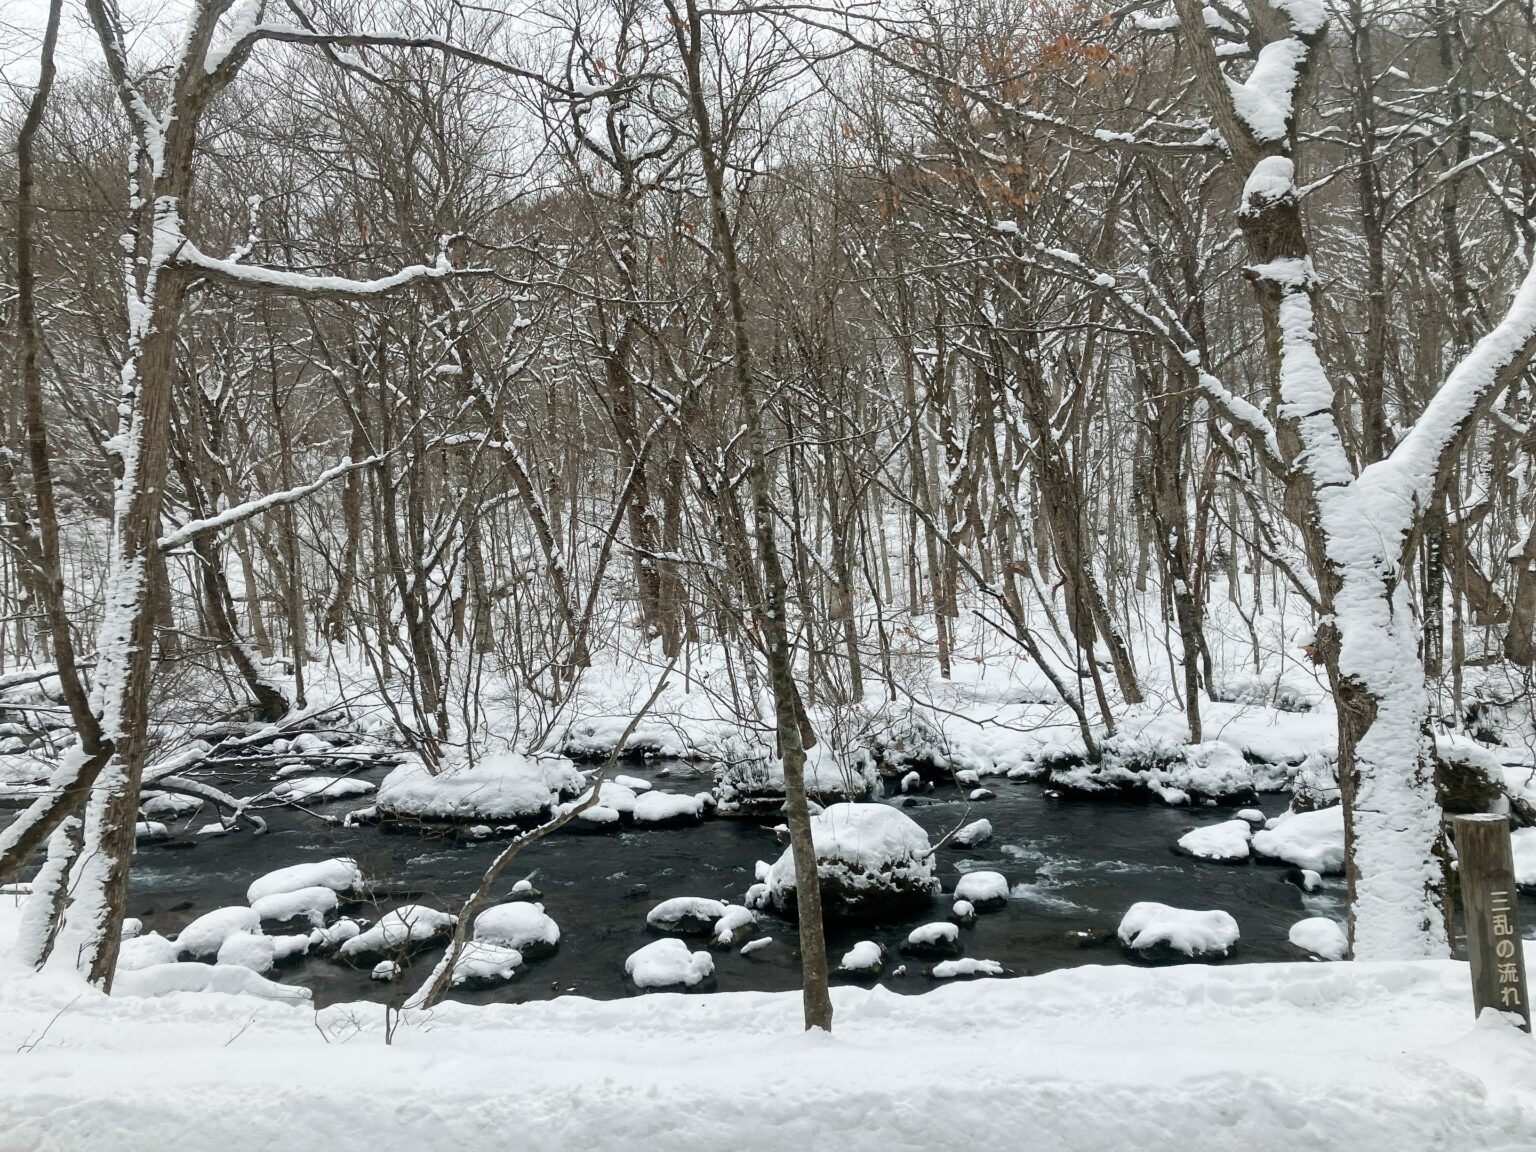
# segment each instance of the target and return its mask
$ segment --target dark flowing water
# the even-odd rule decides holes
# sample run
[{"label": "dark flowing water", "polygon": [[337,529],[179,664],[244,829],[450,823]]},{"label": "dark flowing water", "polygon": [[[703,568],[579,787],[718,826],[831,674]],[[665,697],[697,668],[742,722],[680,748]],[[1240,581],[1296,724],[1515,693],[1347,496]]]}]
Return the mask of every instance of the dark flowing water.
[{"label": "dark flowing water", "polygon": [[[1188,908],[1227,910],[1241,926],[1241,941],[1232,962],[1301,959],[1286,938],[1289,927],[1304,916],[1342,912],[1342,881],[1330,878],[1321,892],[1306,894],[1286,880],[1287,868],[1259,863],[1231,865],[1192,860],[1172,851],[1178,836],[1196,825],[1231,819],[1234,810],[1052,799],[1033,783],[989,779],[997,798],[967,804],[961,791],[947,787],[921,797],[906,811],[936,839],[962,819],[989,818],[995,836],[976,849],[943,848],[938,869],[947,894],[963,870],[1000,870],[1016,888],[1006,907],[961,930],[962,955],[995,960],[1019,975],[1088,963],[1130,963],[1111,935],[1128,905],[1142,899]],[[685,828],[556,833],[522,851],[502,877],[497,896],[527,876],[563,932],[556,955],[532,962],[504,987],[456,994],[473,1001],[523,1001],[572,992],[601,999],[636,994],[623,975],[624,958],[658,936],[645,923],[646,912],[663,898],[692,895],[741,902],[759,859],[774,861],[783,849],[770,827],[738,819],[718,818]],[[142,845],[135,865],[128,912],[168,936],[204,910],[244,902],[248,883],[276,867],[338,855],[353,856],[381,891],[357,912],[371,919],[400,903],[420,902],[456,911],[503,842],[326,824],[294,810],[265,811],[271,832],[196,839],[195,847]],[[760,912],[758,936],[773,936],[774,943],[749,955],[716,950],[716,976],[700,990],[784,990],[799,986],[794,924]],[[318,1002],[400,996],[421,982],[441,950],[420,953],[393,988],[370,981],[368,972],[313,956],[277,968],[271,978],[311,987]],[[927,961],[901,957],[896,947],[917,924],[947,918],[952,899],[946,894],[923,914],[896,921],[829,925],[833,963],[858,940],[871,939],[888,946],[885,985],[915,993],[934,986]],[[692,765],[656,763],[623,768],[667,791],[695,793],[710,784]],[[359,803],[355,799],[319,809],[338,816]],[[1272,815],[1283,807],[1283,797],[1269,797],[1262,806]],[[1112,938],[1083,943],[1082,930]],[[1536,902],[1524,902],[1530,923]]]}]

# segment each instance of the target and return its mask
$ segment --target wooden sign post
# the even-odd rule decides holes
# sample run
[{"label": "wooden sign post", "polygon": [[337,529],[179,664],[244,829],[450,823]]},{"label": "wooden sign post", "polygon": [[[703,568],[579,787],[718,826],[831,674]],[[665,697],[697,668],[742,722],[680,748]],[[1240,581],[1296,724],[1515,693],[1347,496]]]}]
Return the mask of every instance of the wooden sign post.
[{"label": "wooden sign post", "polygon": [[1456,815],[1453,822],[1476,1014],[1487,1008],[1519,1014],[1524,1032],[1531,1032],[1531,1015],[1517,910],[1517,896],[1508,819],[1500,814]]}]

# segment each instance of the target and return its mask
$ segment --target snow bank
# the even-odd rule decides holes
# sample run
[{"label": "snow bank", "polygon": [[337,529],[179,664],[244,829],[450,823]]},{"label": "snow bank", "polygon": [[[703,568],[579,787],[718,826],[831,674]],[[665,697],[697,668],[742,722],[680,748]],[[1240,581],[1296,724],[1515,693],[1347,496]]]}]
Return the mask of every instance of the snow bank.
[{"label": "snow bank", "polygon": [[1517,884],[1523,887],[1536,887],[1536,828],[1525,828],[1512,831],[1512,847],[1514,858],[1514,866]]},{"label": "snow bank", "polygon": [[526,822],[547,817],[562,798],[573,798],[583,790],[583,780],[570,760],[560,757],[529,757],[512,752],[483,758],[472,764],[448,764],[434,777],[419,758],[410,758],[392,770],[379,787],[376,801],[379,814],[386,819],[428,820],[462,822]]},{"label": "snow bank", "polygon": [[[848,985],[834,988],[835,1036],[802,1033],[800,992],[560,1000],[479,1007],[448,1003],[394,1020],[390,1047],[378,1005],[339,1004],[325,1009],[216,995],[152,1001],[103,996],[74,981],[0,973],[0,1049],[18,1054],[0,1080],[0,1147],[7,1152],[101,1152],[160,1147],[182,1132],[221,1152],[324,1146],[328,1152],[501,1147],[513,1131],[521,1152],[666,1148],[671,1152],[863,1152],[1016,1147],[1023,1131],[1031,1148],[1076,1152],[1121,1149],[1139,1152],[1488,1152],[1528,1147],[1536,1127],[1536,1044],[1490,1014],[1474,1025],[1466,964],[1440,961],[1161,967],[1089,966],[1024,978],[950,983],[919,997]],[[913,1078],[913,1067],[964,1072]]]},{"label": "snow bank", "polygon": [[714,973],[713,957],[706,951],[690,952],[686,944],[677,938],[666,938],[647,945],[630,955],[625,962],[625,972],[639,989],[649,988],[696,985]]},{"label": "snow bank", "polygon": [[1177,843],[1178,849],[1185,854],[1198,858],[1224,862],[1246,860],[1250,854],[1250,841],[1253,835],[1253,828],[1246,819],[1235,819],[1229,821],[1197,828],[1181,836]]},{"label": "snow bank", "polygon": [[[923,906],[939,890],[928,836],[918,824],[896,808],[887,805],[843,803],[830,806],[811,820],[825,913],[835,916],[879,915],[889,911]],[[766,882],[769,899],[782,910],[794,906],[795,873],[792,851],[788,847],[770,869]]]},{"label": "snow bank", "polygon": [[[161,997],[184,993],[207,993],[272,1000],[288,1004],[308,1004],[311,999],[310,989],[273,982],[244,966],[217,966],[198,963],[169,963],[116,973],[113,984],[113,996],[144,997]],[[85,1146],[64,1144],[59,1147],[81,1147]]]},{"label": "snow bank", "polygon": [[1194,958],[1221,957],[1228,955],[1239,939],[1238,925],[1230,914],[1221,910],[1201,911],[1181,909],[1154,902],[1137,902],[1127,911],[1118,928],[1117,935],[1122,944],[1138,953],[1149,954],[1166,949]]},{"label": "snow bank", "polygon": [[[786,794],[782,761],[761,745],[746,745],[739,742],[724,749],[716,774],[720,807],[723,812],[767,813],[781,810]],[[823,804],[861,799],[872,794],[878,784],[878,776],[870,755],[862,750],[851,753],[835,749],[829,741],[823,740],[807,751],[804,772],[807,795]]]},{"label": "snow bank", "polygon": [[1335,806],[1308,812],[1288,812],[1277,818],[1273,827],[1254,833],[1251,844],[1254,851],[1260,855],[1282,860],[1298,867],[1325,874],[1342,872],[1344,861],[1344,827],[1342,806]]},{"label": "snow bank", "polygon": [[1347,934],[1343,926],[1336,921],[1326,917],[1311,917],[1298,922],[1289,929],[1288,938],[1290,943],[1326,960],[1343,960],[1348,952]]},{"label": "snow bank", "polygon": [[361,870],[353,859],[342,857],[315,862],[296,864],[267,873],[251,884],[246,893],[248,902],[253,905],[267,897],[315,887],[324,887],[342,894],[356,893],[363,888],[363,876]]}]

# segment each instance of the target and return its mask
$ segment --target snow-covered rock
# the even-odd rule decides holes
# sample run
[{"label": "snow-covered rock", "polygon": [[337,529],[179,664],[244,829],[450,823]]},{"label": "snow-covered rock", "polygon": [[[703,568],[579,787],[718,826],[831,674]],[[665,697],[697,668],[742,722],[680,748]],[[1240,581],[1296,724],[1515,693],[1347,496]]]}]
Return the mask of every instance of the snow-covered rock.
[{"label": "snow-covered rock", "polygon": [[974,847],[990,839],[993,834],[993,828],[989,820],[982,818],[965,825],[956,831],[951,838],[950,843],[958,847]]},{"label": "snow-covered rock", "polygon": [[[811,819],[824,911],[831,916],[875,916],[924,907],[939,889],[928,835],[914,820],[889,805],[844,803],[830,806]],[[778,909],[788,911],[794,907],[795,875],[792,851],[787,848],[770,870],[767,884],[769,897]]]},{"label": "snow-covered rock", "polygon": [[354,860],[344,857],[293,865],[267,873],[252,883],[247,890],[247,900],[254,907],[257,902],[267,897],[314,887],[324,887],[343,895],[358,893],[363,888],[363,873]]},{"label": "snow-covered rock", "polygon": [[493,906],[480,912],[474,921],[472,939],[483,943],[494,944],[518,950],[527,961],[554,952],[561,935],[558,925],[545,911],[542,902],[512,901]]},{"label": "snow-covered rock", "polygon": [[858,942],[842,956],[838,970],[845,974],[866,977],[877,976],[883,968],[883,950],[877,942],[866,940]]},{"label": "snow-covered rock", "polygon": [[752,955],[770,946],[775,941],[771,935],[748,940],[739,950],[738,954],[742,956]]},{"label": "snow-covered rock", "polygon": [[381,817],[387,820],[414,820],[477,823],[484,821],[526,823],[546,818],[561,800],[573,798],[583,790],[584,782],[570,760],[562,757],[530,757],[513,752],[481,758],[473,763],[449,763],[434,777],[419,758],[410,758],[392,770],[379,787],[376,806]]},{"label": "snow-covered rock", "polygon": [[332,888],[321,886],[312,886],[289,892],[274,893],[252,901],[251,907],[262,921],[285,924],[301,918],[315,927],[323,926],[329,914],[335,911],[339,902],[336,892]]},{"label": "snow-covered rock", "polygon": [[1009,885],[1003,874],[995,871],[980,870],[964,873],[955,886],[954,896],[956,900],[969,902],[975,911],[988,911],[1003,907],[1009,898]]},{"label": "snow-covered rock", "polygon": [[523,954],[518,949],[480,940],[466,942],[454,966],[451,978],[452,986],[481,987],[505,982],[511,979],[524,963]]},{"label": "snow-covered rock", "polygon": [[614,782],[638,794],[652,789],[653,785],[651,781],[630,775],[621,774],[614,777]]},{"label": "snow-covered rock", "polygon": [[658,825],[696,822],[702,818],[709,805],[710,798],[706,794],[684,795],[653,790],[639,795],[634,802],[632,811],[636,824]]},{"label": "snow-covered rock", "polygon": [[1121,943],[1137,954],[1152,957],[1171,952],[1198,959],[1226,957],[1239,940],[1238,924],[1228,912],[1218,910],[1202,911],[1182,909],[1154,902],[1137,902],[1126,912],[1116,932]]},{"label": "snow-covered rock", "polygon": [[1278,859],[1302,868],[1325,874],[1342,872],[1344,861],[1344,824],[1342,806],[1334,806],[1307,812],[1287,812],[1273,822],[1273,827],[1254,833],[1251,843],[1253,851],[1262,856]]},{"label": "snow-covered rock", "polygon": [[385,958],[398,954],[407,954],[445,938],[452,932],[458,920],[455,915],[422,905],[412,904],[399,907],[385,914],[373,926],[344,942],[338,950],[341,956],[355,962]]},{"label": "snow-covered rock", "polygon": [[118,972],[137,970],[152,966],[175,963],[179,958],[180,950],[177,944],[155,931],[122,941],[120,947],[116,970]]},{"label": "snow-covered rock", "polygon": [[1222,862],[1235,862],[1248,859],[1250,852],[1250,841],[1253,835],[1252,825],[1244,819],[1233,819],[1222,823],[1203,826],[1186,833],[1178,839],[1177,846],[1179,851],[1193,857]]},{"label": "snow-covered rock", "polygon": [[715,923],[711,940],[711,947],[729,948],[734,947],[756,931],[757,919],[752,910],[739,905],[729,905]]},{"label": "snow-covered rock", "polygon": [[277,799],[291,803],[314,803],[371,794],[377,787],[371,782],[353,777],[341,776],[306,776],[285,781],[273,789],[273,794]]},{"label": "snow-covered rock", "polygon": [[1288,939],[1291,944],[1325,960],[1343,960],[1348,953],[1348,939],[1344,926],[1329,917],[1311,917],[1297,922],[1289,930]]},{"label": "snow-covered rock", "polygon": [[960,924],[968,926],[974,923],[976,916],[976,908],[969,900],[955,900],[951,909],[951,918]]},{"label": "snow-covered rock", "polygon": [[370,971],[370,978],[375,981],[384,982],[391,982],[404,970],[398,962],[390,960],[383,960],[376,963]]},{"label": "snow-covered rock", "polygon": [[196,959],[216,955],[223,944],[232,936],[240,934],[260,934],[260,915],[250,907],[232,906],[211,911],[195,919],[179,932],[176,939],[179,955]]},{"label": "snow-covered rock", "polygon": [[1141,793],[1175,806],[1195,801],[1233,802],[1252,798],[1259,790],[1271,790],[1284,784],[1285,774],[1250,762],[1237,748],[1221,740],[1192,745],[1181,744],[1160,729],[1151,726],[1139,733],[1126,732],[1102,741],[1100,761],[1088,762],[1079,747],[1053,750],[1040,757],[1052,788],[1084,795]]},{"label": "snow-covered rock", "polygon": [[140,806],[140,812],[147,817],[166,817],[173,818],[200,808],[204,802],[194,797],[172,793],[148,791],[144,793]]},{"label": "snow-covered rock", "polygon": [[670,937],[652,942],[630,955],[625,962],[625,972],[639,989],[696,985],[712,975],[714,970],[713,958],[708,951],[690,952],[688,945],[679,939]]},{"label": "snow-covered rock", "polygon": [[651,909],[647,915],[647,923],[652,927],[662,931],[683,933],[712,933],[715,924],[726,912],[727,906],[723,901],[699,897],[675,897],[663,901]]},{"label": "snow-covered rock", "polygon": [[923,925],[911,930],[902,945],[902,951],[919,956],[949,955],[959,951],[959,929],[956,924],[946,921],[940,921]]},{"label": "snow-covered rock", "polygon": [[965,957],[939,962],[932,967],[932,976],[937,979],[972,978],[1001,976],[1005,974],[1005,967],[995,960]]}]

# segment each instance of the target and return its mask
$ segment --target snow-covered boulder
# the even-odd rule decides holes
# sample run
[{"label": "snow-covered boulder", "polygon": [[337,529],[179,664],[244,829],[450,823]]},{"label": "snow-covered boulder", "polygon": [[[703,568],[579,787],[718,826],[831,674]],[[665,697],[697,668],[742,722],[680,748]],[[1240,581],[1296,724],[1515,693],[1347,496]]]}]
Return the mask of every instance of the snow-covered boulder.
[{"label": "snow-covered boulder", "polygon": [[1120,942],[1133,953],[1145,959],[1169,959],[1172,953],[1195,959],[1213,959],[1227,957],[1240,939],[1236,920],[1227,912],[1218,910],[1202,911],[1182,909],[1154,902],[1137,902],[1126,912],[1116,932]]},{"label": "snow-covered boulder", "polygon": [[[761,745],[731,747],[715,772],[720,810],[725,813],[772,815],[781,811],[786,797],[783,762]],[[872,794],[878,783],[878,776],[869,755],[865,752],[845,753],[833,748],[829,742],[823,741],[806,752],[804,772],[807,795],[822,805],[860,799]]]},{"label": "snow-covered boulder", "polygon": [[555,951],[561,935],[558,925],[545,911],[542,902],[511,901],[488,908],[477,914],[473,927],[472,938],[477,941],[517,949],[527,961],[545,956]]},{"label": "snow-covered boulder", "polygon": [[196,959],[215,956],[229,937],[241,934],[261,934],[260,915],[250,907],[232,906],[211,911],[195,919],[178,933],[176,941],[180,957]]},{"label": "snow-covered boulder", "polygon": [[932,976],[936,979],[968,979],[1003,976],[1007,972],[1002,964],[994,960],[965,957],[939,962],[932,967]]},{"label": "snow-covered boulder", "polygon": [[689,934],[712,933],[715,923],[726,913],[727,905],[723,902],[715,899],[696,897],[676,897],[662,901],[647,913],[647,925],[662,931]]},{"label": "snow-covered boulder", "polygon": [[200,963],[167,963],[127,971],[119,970],[113,979],[113,996],[155,997],[186,993],[206,993],[247,996],[293,1004],[308,1004],[313,996],[309,989],[276,983],[243,966],[235,965],[218,966]]},{"label": "snow-covered boulder", "polygon": [[1200,827],[1182,835],[1177,843],[1177,851],[1196,858],[1222,862],[1238,862],[1247,860],[1250,854],[1250,841],[1253,835],[1252,825],[1244,819],[1235,819],[1224,822]]},{"label": "snow-covered boulder", "polygon": [[259,973],[267,973],[276,963],[276,950],[273,938],[242,933],[229,937],[218,950],[215,963],[221,965],[237,965]]},{"label": "snow-covered boulder", "polygon": [[959,951],[959,927],[955,924],[945,920],[922,925],[912,930],[901,945],[902,951],[915,956],[942,956],[951,955]]},{"label": "snow-covered boulder", "polygon": [[362,871],[353,859],[343,857],[288,866],[268,873],[251,883],[247,890],[247,900],[254,907],[256,902],[270,896],[316,887],[323,887],[343,895],[355,894],[361,891],[364,883]]},{"label": "snow-covered boulder", "polygon": [[951,909],[951,919],[963,926],[973,925],[976,919],[976,908],[969,900],[955,900]]},{"label": "snow-covered boulder", "polygon": [[858,942],[842,956],[838,969],[841,974],[862,978],[871,978],[879,975],[883,967],[883,949],[877,942],[866,940]]},{"label": "snow-covered boulder", "polygon": [[690,952],[686,943],[676,938],[665,938],[646,945],[629,956],[625,963],[625,971],[636,986],[643,989],[679,986],[695,986],[714,974],[714,960],[708,951]]},{"label": "snow-covered boulder", "polygon": [[765,949],[773,944],[774,938],[770,936],[766,936],[749,940],[740,947],[738,954],[742,956],[749,956]]},{"label": "snow-covered boulder", "polygon": [[983,870],[964,873],[956,884],[954,895],[956,900],[970,903],[976,912],[996,910],[1006,905],[1009,895],[1009,886],[1005,877],[1000,872]]},{"label": "snow-covered boulder", "polygon": [[1275,820],[1272,827],[1253,833],[1252,850],[1262,856],[1281,860],[1299,867],[1325,874],[1342,872],[1344,863],[1344,824],[1342,806],[1334,806],[1307,812],[1287,812]]},{"label": "snow-covered boulder", "polygon": [[331,912],[335,912],[339,902],[336,892],[329,887],[313,886],[290,892],[274,893],[254,900],[251,906],[264,924],[287,925],[296,920],[302,920],[314,927],[322,927]]},{"label": "snow-covered boulder", "polygon": [[508,982],[524,964],[523,954],[518,949],[479,940],[466,942],[454,966],[451,978],[452,986],[483,987]]},{"label": "snow-covered boulder", "polygon": [[445,939],[457,923],[457,917],[452,914],[421,905],[412,904],[399,907],[385,914],[373,926],[344,942],[337,951],[339,955],[355,964],[409,954]]},{"label": "snow-covered boulder", "polygon": [[147,791],[143,795],[140,805],[140,812],[147,817],[175,818],[200,808],[204,802],[198,798],[174,793]]},{"label": "snow-covered boulder", "polygon": [[661,826],[699,823],[711,805],[713,799],[707,794],[684,795],[653,790],[640,794],[635,800],[633,806],[633,818],[637,824]]},{"label": "snow-covered boulder", "polygon": [[989,820],[982,818],[965,825],[956,831],[950,839],[950,843],[957,847],[967,848],[976,846],[985,842],[993,836],[993,828]]},{"label": "snow-covered boulder", "polygon": [[722,948],[732,948],[743,941],[757,930],[757,918],[751,909],[738,905],[729,905],[715,923],[711,939],[711,947]]},{"label": "snow-covered boulder", "polygon": [[[888,804],[834,804],[812,818],[812,834],[816,852],[824,913],[830,916],[858,917],[897,914],[924,907],[939,890],[928,834],[912,819]],[[769,899],[780,911],[791,912],[795,904],[795,874],[792,850],[787,848],[771,868],[766,882]]]},{"label": "snow-covered boulder", "polygon": [[1335,961],[1344,959],[1348,952],[1348,939],[1344,926],[1329,917],[1310,917],[1297,922],[1289,930],[1288,939],[1291,944],[1323,960]]},{"label": "snow-covered boulder", "polygon": [[273,795],[280,800],[294,804],[317,803],[374,793],[376,787],[373,783],[353,777],[341,776],[306,776],[284,781],[273,788]]},{"label": "snow-covered boulder", "polygon": [[380,817],[387,821],[483,822],[529,824],[548,818],[562,799],[572,799],[584,789],[583,780],[570,760],[562,757],[530,757],[511,752],[482,758],[472,763],[448,763],[434,776],[420,759],[412,757],[392,770],[379,787],[376,805]]}]

